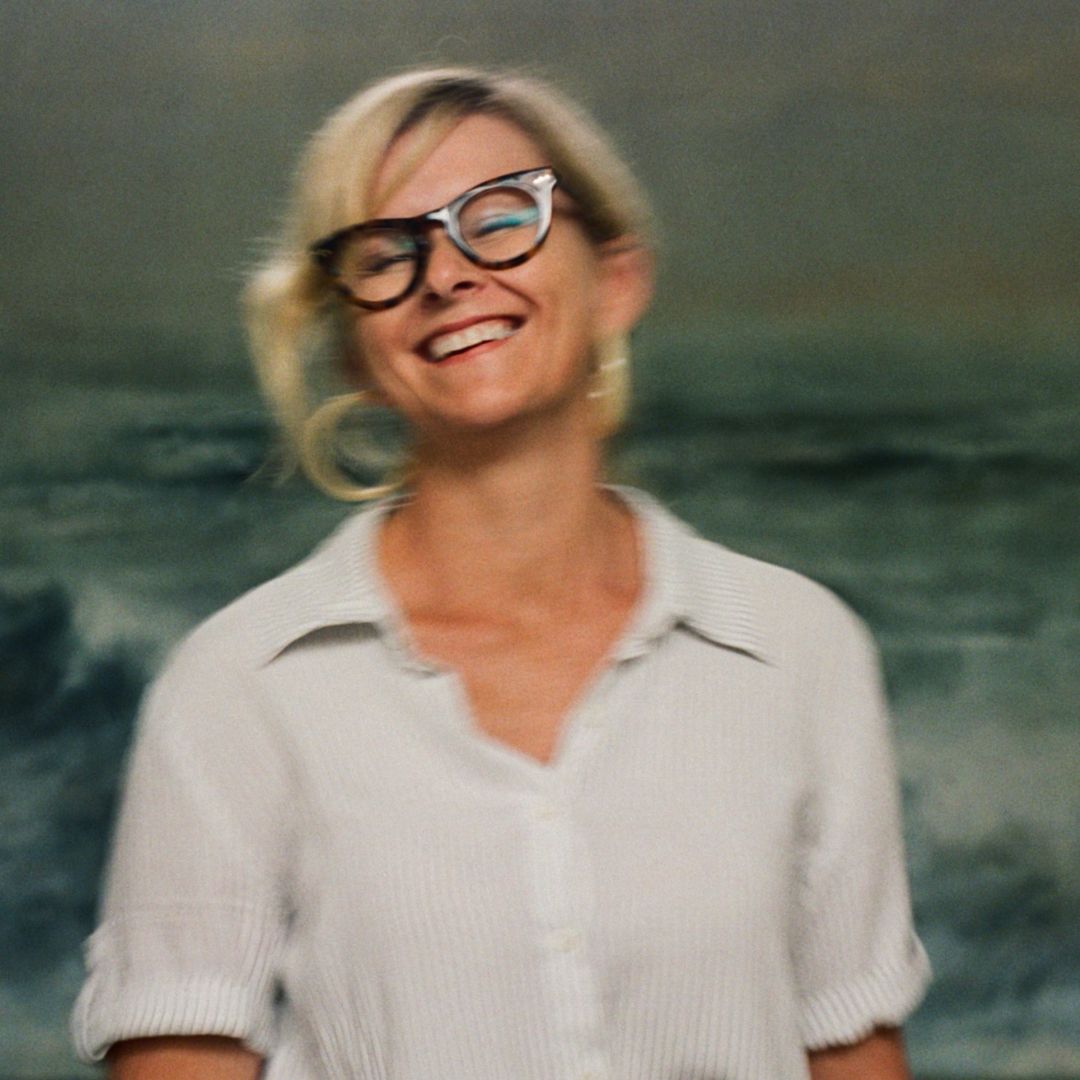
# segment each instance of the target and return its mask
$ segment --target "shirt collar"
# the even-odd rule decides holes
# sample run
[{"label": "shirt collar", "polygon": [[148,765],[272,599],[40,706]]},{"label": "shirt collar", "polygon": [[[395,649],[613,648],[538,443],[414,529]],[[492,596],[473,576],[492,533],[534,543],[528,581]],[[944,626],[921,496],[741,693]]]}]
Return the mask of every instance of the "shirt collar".
[{"label": "shirt collar", "polygon": [[650,496],[634,488],[618,487],[613,489],[638,516],[644,548],[645,568],[645,594],[636,619],[624,641],[619,657],[637,655],[676,625],[681,625],[720,646],[735,649],[767,663],[770,658],[758,605],[747,572],[748,560],[718,544],[707,541]]},{"label": "shirt collar", "polygon": [[[638,516],[645,560],[645,596],[615,658],[624,659],[640,654],[678,624],[721,646],[734,649],[766,662],[770,659],[759,611],[746,570],[746,558],[705,540],[644,492],[621,486],[610,489]],[[378,571],[376,542],[379,528],[388,513],[408,496],[393,496],[349,517],[304,561],[263,587],[269,604],[260,621],[257,660],[267,664],[289,646],[319,629],[352,624],[368,624],[392,634],[397,612]]]}]

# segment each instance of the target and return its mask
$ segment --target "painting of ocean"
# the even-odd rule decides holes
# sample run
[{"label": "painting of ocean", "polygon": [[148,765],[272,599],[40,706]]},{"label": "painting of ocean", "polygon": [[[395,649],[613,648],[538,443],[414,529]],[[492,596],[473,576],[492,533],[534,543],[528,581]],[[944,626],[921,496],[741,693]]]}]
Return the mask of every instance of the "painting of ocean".
[{"label": "painting of ocean", "polygon": [[[632,423],[614,448],[613,475],[654,491],[705,534],[739,550],[802,570],[832,586],[870,622],[881,644],[897,723],[917,921],[936,968],[936,982],[908,1032],[912,1056],[924,1076],[1030,1075],[992,1071],[996,1060],[1033,1040],[1071,1060],[1080,1009],[1077,751],[1080,683],[1080,429],[1059,356],[1006,372],[995,386],[950,386],[943,354],[935,390],[881,391],[829,373],[837,349],[795,337],[720,347],[651,339],[643,346],[641,387]],[[114,797],[138,695],[163,652],[196,620],[303,556],[347,511],[295,482],[278,485],[256,474],[270,447],[269,429],[251,390],[193,387],[140,394],[99,387],[93,411],[71,429],[75,437],[51,443],[50,416],[78,417],[83,387],[54,379],[45,395],[25,365],[21,393],[11,396],[8,413],[37,444],[6,460],[0,494],[5,556],[0,574],[0,754],[4,799],[0,887],[0,1035],[18,1059],[64,1058],[66,1013],[79,981],[79,947],[90,926]],[[925,374],[934,342],[894,362]],[[699,380],[703,369],[725,373],[722,387]],[[859,356],[847,356],[837,370],[858,371]]]},{"label": "painting of ocean", "polygon": [[[919,1080],[1080,1080],[1080,209],[1075,190],[1080,147],[1080,4],[1066,0],[892,0],[888,3],[587,3],[580,0],[367,1],[80,4],[9,0],[0,6],[0,897],[0,1079],[79,1080],[98,1074],[74,1062],[67,1033],[133,719],[143,690],[167,650],[202,617],[301,558],[349,512],[294,480],[273,481],[271,432],[240,341],[237,295],[281,211],[297,152],[326,113],[368,80],[419,64],[476,64],[541,71],[596,112],[655,201],[660,241],[657,301],[633,343],[634,414],[611,448],[611,479],[647,488],[712,540],[820,579],[864,616],[879,641],[895,720],[915,914],[936,973],[928,998],[905,1030]],[[387,416],[359,416],[349,466],[372,481],[393,464],[402,434]]]}]

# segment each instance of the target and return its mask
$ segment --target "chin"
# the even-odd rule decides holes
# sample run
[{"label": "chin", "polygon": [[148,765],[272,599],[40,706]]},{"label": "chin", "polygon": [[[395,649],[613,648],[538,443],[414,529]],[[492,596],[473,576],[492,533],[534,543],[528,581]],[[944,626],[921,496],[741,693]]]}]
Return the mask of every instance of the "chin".
[{"label": "chin", "polygon": [[527,406],[518,401],[511,401],[493,396],[489,401],[473,401],[459,410],[448,410],[442,413],[435,422],[423,425],[436,439],[459,436],[480,436],[486,433],[500,437],[513,432],[524,434],[558,415],[560,408],[533,403]]},{"label": "chin", "polygon": [[474,409],[462,414],[443,417],[437,429],[442,433],[452,436],[456,433],[478,435],[487,432],[494,434],[502,433],[529,424],[529,414],[524,415],[515,410],[492,408],[484,410]]}]

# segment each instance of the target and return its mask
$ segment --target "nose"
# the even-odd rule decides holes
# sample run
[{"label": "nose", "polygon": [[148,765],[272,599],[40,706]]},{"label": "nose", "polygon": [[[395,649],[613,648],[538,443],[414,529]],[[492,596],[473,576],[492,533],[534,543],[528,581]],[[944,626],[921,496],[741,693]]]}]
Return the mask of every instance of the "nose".
[{"label": "nose", "polygon": [[433,298],[448,298],[454,294],[467,292],[479,287],[483,270],[468,259],[455,245],[443,229],[435,229],[432,234],[421,289],[424,294]]}]

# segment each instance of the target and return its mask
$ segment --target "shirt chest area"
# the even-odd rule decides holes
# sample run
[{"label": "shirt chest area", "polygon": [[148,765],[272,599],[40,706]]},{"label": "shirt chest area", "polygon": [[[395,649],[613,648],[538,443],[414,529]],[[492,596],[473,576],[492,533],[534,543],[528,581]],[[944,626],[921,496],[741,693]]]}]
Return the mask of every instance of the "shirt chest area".
[{"label": "shirt chest area", "polygon": [[642,938],[693,949],[704,920],[745,933],[749,923],[775,926],[794,871],[800,808],[807,787],[797,699],[775,668],[689,637],[672,639],[603,673],[567,714],[549,763],[542,764],[476,728],[461,682],[446,674],[408,670],[375,648],[313,652],[282,680],[274,696],[287,711],[302,789],[294,793],[295,893],[300,917],[331,939],[421,958],[430,948],[460,948],[474,959],[490,948],[493,962],[518,953],[524,962],[565,946],[641,951]]}]

